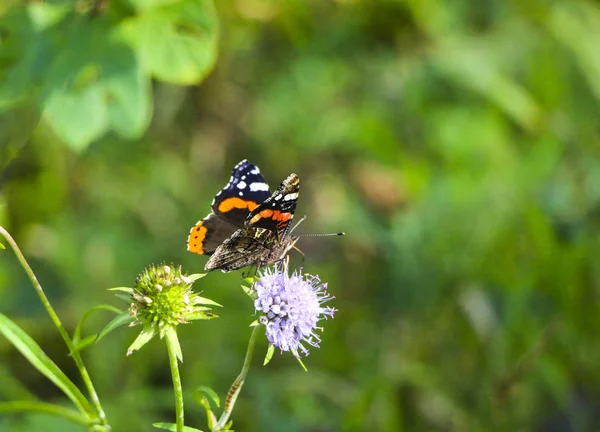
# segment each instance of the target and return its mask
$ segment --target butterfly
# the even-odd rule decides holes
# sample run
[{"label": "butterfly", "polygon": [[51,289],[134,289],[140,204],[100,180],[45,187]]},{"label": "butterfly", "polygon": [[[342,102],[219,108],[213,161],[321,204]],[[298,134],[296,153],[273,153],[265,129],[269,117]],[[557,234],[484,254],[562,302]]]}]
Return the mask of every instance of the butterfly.
[{"label": "butterfly", "polygon": [[294,247],[299,237],[291,235],[291,224],[296,206],[299,192],[299,180],[298,175],[291,173],[272,194],[258,167],[248,160],[243,160],[234,167],[228,183],[215,197],[211,205],[211,213],[191,228],[186,249],[191,252],[211,256],[205,267],[207,271],[219,269],[226,273],[248,266],[258,267],[275,263],[283,259],[289,250]]}]

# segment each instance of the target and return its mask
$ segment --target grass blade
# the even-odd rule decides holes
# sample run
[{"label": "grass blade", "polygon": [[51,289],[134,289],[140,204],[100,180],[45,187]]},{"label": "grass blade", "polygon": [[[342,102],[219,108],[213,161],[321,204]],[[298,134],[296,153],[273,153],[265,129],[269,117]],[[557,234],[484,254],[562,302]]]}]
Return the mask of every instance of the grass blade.
[{"label": "grass blade", "polygon": [[0,314],[0,331],[19,352],[41,373],[45,376],[64,392],[65,395],[76,405],[79,410],[87,416],[94,412],[88,401],[79,389],[45,353],[33,339],[16,324],[3,314]]}]

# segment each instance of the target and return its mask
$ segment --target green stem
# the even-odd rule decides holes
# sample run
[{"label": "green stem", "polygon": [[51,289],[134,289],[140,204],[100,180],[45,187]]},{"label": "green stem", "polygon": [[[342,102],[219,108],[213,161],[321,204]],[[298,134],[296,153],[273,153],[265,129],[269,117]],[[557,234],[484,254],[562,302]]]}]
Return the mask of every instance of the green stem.
[{"label": "green stem", "polygon": [[251,362],[255,344],[259,329],[261,326],[255,326],[250,337],[244,362],[241,372],[236,378],[230,388],[225,401],[223,412],[217,424],[213,430],[216,431],[221,431],[227,423],[233,410],[235,403],[243,385],[249,369]]},{"label": "green stem", "polygon": [[80,353],[76,348],[44,292],[37,278],[11,235],[0,225],[0,233],[7,241],[13,250],[18,260],[30,279],[46,310],[58,331],[65,342],[80,372],[83,381],[86,386],[92,402],[96,409],[98,418],[100,422],[100,430],[111,430],[107,422],[105,413],[102,407],[97,393],[94,387],[88,372],[84,364]]},{"label": "green stem", "polygon": [[176,407],[176,420],[177,432],[184,432],[184,406],[182,386],[179,372],[177,355],[173,346],[171,343],[167,342],[168,352],[175,397]]}]

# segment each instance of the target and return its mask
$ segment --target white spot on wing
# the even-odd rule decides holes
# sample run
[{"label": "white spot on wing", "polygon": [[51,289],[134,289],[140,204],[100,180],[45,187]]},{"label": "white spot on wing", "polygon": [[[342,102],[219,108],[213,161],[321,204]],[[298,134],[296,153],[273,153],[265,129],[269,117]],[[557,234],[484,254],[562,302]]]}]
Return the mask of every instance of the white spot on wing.
[{"label": "white spot on wing", "polygon": [[293,200],[297,198],[298,197],[298,193],[291,193],[293,194],[289,194],[284,197],[284,200],[287,201]]},{"label": "white spot on wing", "polygon": [[265,183],[260,182],[250,183],[250,190],[254,192],[255,191],[268,191],[269,188],[267,184]]},{"label": "white spot on wing", "polygon": [[239,196],[243,196],[243,192],[240,191],[239,194]]},{"label": "white spot on wing", "polygon": [[242,189],[246,188],[247,184],[243,181],[241,181],[237,184],[237,188]]},{"label": "white spot on wing", "polygon": [[260,169],[259,171],[258,167],[255,167],[254,169],[250,171],[250,174],[258,174],[260,173]]}]

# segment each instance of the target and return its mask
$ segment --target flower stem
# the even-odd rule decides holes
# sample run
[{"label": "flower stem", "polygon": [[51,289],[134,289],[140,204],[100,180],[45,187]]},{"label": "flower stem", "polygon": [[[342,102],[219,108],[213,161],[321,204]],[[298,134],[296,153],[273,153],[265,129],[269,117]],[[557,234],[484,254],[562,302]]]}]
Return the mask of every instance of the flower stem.
[{"label": "flower stem", "polygon": [[236,378],[229,389],[225,402],[223,412],[216,426],[213,430],[216,431],[221,431],[227,423],[233,410],[235,403],[243,385],[249,369],[259,328],[261,326],[255,326],[250,337],[244,362],[241,372]]},{"label": "flower stem", "polygon": [[0,225],[0,233],[7,241],[13,250],[18,260],[30,279],[42,303],[58,331],[65,342],[75,362],[90,396],[92,402],[97,412],[98,419],[100,423],[97,430],[111,430],[107,422],[105,413],[102,407],[97,393],[94,387],[88,372],[84,364],[80,353],[76,348],[43,290],[33,271],[27,262],[23,254],[10,234]]},{"label": "flower stem", "polygon": [[184,428],[184,407],[183,394],[180,375],[179,373],[177,353],[171,343],[167,342],[168,352],[175,397],[176,407],[176,432],[183,432]]}]

